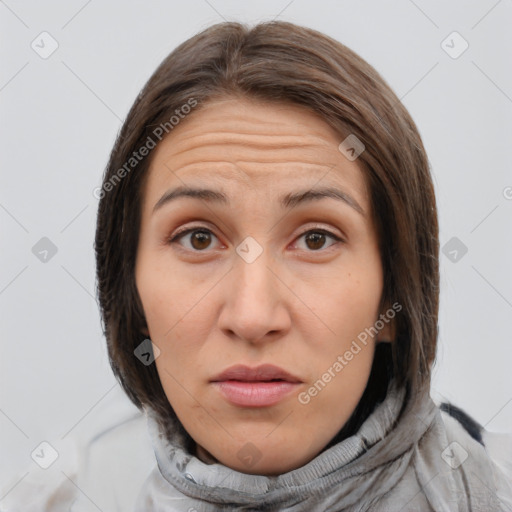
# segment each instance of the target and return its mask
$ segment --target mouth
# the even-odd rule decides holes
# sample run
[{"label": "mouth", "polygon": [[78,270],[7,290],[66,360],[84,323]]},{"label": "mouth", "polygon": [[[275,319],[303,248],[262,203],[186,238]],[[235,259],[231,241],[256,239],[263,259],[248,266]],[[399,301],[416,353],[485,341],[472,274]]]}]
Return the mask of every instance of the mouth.
[{"label": "mouth", "polygon": [[252,368],[240,364],[229,368],[210,381],[227,401],[234,405],[242,407],[267,407],[278,403],[294,391],[302,382],[299,378],[279,367],[267,364]]}]

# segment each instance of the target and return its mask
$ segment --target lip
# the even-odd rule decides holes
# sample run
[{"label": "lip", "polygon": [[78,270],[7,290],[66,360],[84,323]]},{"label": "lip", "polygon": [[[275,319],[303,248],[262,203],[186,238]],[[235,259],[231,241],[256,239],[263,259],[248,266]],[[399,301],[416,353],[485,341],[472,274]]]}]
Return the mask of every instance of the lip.
[{"label": "lip", "polygon": [[302,381],[282,368],[269,364],[265,364],[254,368],[243,365],[235,365],[225,370],[210,381],[226,399],[234,405],[245,407],[266,407],[277,404],[298,387]]},{"label": "lip", "polygon": [[253,368],[243,365],[235,365],[225,370],[216,377],[210,380],[214,382],[232,380],[250,382],[262,382],[276,380],[278,379],[284,381],[295,383],[302,382],[299,378],[279,367],[271,364],[264,364]]}]

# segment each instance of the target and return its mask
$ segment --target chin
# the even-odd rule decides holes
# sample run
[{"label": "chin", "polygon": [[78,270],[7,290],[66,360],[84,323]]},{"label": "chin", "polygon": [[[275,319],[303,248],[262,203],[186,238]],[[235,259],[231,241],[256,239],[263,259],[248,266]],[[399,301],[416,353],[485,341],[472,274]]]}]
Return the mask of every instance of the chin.
[{"label": "chin", "polygon": [[[220,459],[215,459],[220,463],[232,469],[242,473],[266,476],[275,476],[283,474],[301,467],[306,464],[314,458],[317,453],[308,453],[298,454],[295,447],[276,449],[276,447],[268,446],[264,448],[258,449],[255,443],[248,441],[233,453],[226,454]],[[294,457],[289,457],[292,452]]]},{"label": "chin", "polygon": [[241,464],[239,460],[232,461],[233,465],[223,464],[233,469],[242,473],[265,476],[278,476],[296,469],[304,465],[308,460],[304,462],[296,461],[283,461],[284,457],[276,457],[277,460],[273,461],[269,460],[263,461],[263,456],[261,461],[251,466],[247,464]]}]

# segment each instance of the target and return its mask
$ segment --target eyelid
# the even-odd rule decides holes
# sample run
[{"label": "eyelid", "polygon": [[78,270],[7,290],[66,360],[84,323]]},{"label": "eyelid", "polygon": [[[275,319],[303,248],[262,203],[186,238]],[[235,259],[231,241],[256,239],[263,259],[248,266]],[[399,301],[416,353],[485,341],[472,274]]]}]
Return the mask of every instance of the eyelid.
[{"label": "eyelid", "polygon": [[335,233],[332,229],[327,228],[319,224],[314,225],[310,225],[299,234],[297,238],[302,236],[307,233],[312,232],[321,232],[332,237],[337,240],[345,242],[345,238],[344,234],[340,233],[339,234]]},{"label": "eyelid", "polygon": [[181,237],[183,237],[191,232],[198,231],[202,230],[210,232],[218,239],[220,238],[215,234],[213,229],[205,225],[198,225],[196,226],[188,226],[180,230],[168,237],[166,239],[167,242],[170,243],[177,241]]}]

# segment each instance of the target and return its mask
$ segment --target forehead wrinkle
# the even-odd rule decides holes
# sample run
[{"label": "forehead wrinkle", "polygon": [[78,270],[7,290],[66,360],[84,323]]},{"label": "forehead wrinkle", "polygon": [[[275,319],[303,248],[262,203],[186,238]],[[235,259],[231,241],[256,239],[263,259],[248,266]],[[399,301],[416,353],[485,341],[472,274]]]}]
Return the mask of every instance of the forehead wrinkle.
[{"label": "forehead wrinkle", "polygon": [[[238,160],[234,162],[222,159],[214,160],[208,160],[202,159],[199,161],[194,161],[182,164],[173,168],[167,162],[161,166],[165,168],[170,172],[175,174],[189,168],[193,169],[186,174],[191,175],[206,173],[208,175],[222,175],[228,180],[232,171],[227,169],[227,167],[233,167],[240,172],[247,173],[245,170],[240,168],[239,164],[260,165],[272,164],[280,167],[291,164],[295,167],[287,174],[294,175],[297,173],[306,174],[318,170],[319,173],[335,168],[335,164],[331,163],[319,164],[318,161],[294,160],[288,160],[281,162],[276,162],[272,159],[267,161]],[[208,170],[204,170],[202,166],[208,166]],[[269,168],[268,173],[274,172]]]},{"label": "forehead wrinkle", "polygon": [[298,149],[311,148],[316,149],[333,148],[333,144],[321,136],[303,135],[286,135],[263,133],[243,133],[238,131],[236,132],[230,132],[202,133],[198,135],[189,136],[184,138],[180,137],[176,140],[168,139],[171,144],[171,151],[176,156],[189,151],[211,147],[224,146],[229,146],[245,148],[253,148],[263,150]]},{"label": "forehead wrinkle", "polygon": [[[253,162],[251,161],[243,161],[231,162],[223,160],[200,160],[202,161],[187,163],[172,170],[167,164],[167,169],[177,176],[181,180],[196,179],[208,181],[217,180],[229,182],[239,180],[247,184],[250,181],[260,181],[275,178],[285,179],[290,178],[301,178],[306,177],[311,178],[313,184],[327,174],[325,173],[334,168],[334,164],[320,164],[316,162],[293,161],[277,162],[273,160]],[[285,166],[289,167],[291,164],[293,167],[284,173],[277,168]],[[254,170],[254,166],[263,167],[263,169]],[[252,168],[247,167],[249,164]]]},{"label": "forehead wrinkle", "polygon": [[[155,158],[154,163],[158,165],[158,160],[164,160],[163,165],[176,172],[189,166],[215,164],[213,165],[236,166],[240,164],[253,166],[268,165],[275,166],[301,166],[316,167],[320,169],[331,168],[340,164],[333,156],[343,157],[334,153],[330,154],[326,151],[320,151],[320,147],[311,145],[299,147],[295,146],[288,148],[256,148],[247,146],[243,149],[239,144],[227,147],[223,146],[223,152],[215,151],[215,146],[199,146],[183,148],[177,151],[175,147],[169,149],[159,158]],[[223,154],[222,158],[217,157],[218,153]]]}]

